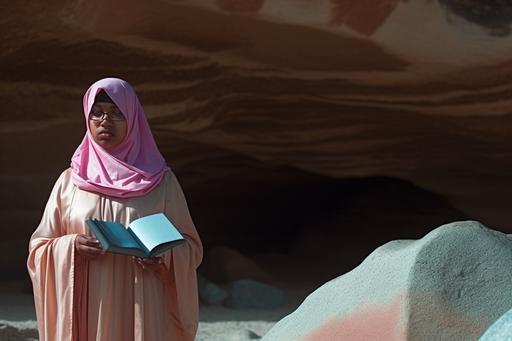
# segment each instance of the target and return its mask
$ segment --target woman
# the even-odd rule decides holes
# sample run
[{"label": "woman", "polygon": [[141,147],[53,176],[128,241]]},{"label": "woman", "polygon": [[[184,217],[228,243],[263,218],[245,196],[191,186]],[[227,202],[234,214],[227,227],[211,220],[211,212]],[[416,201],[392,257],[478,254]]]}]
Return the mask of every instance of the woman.
[{"label": "woman", "polygon": [[[33,285],[40,341],[86,340],[125,341],[193,340],[197,329],[198,309],[196,270],[202,258],[202,246],[188,210],[183,192],[174,174],[168,168],[154,141],[141,105],[132,87],[125,81],[114,78],[107,78],[94,83],[84,95],[83,104],[87,130],[84,138],[72,157],[71,167],[63,172],[53,188],[40,224],[31,237],[27,265]],[[134,219],[162,211],[180,230],[188,241],[155,258],[139,259],[117,254],[104,253],[98,241],[92,236],[85,223],[86,219],[93,218],[120,222],[126,226]]]}]

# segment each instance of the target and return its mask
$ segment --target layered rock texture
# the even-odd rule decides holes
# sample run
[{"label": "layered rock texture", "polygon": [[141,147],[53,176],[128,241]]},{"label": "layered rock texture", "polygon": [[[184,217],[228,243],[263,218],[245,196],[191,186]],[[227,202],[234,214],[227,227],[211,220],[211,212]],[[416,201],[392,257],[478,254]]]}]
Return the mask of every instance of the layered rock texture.
[{"label": "layered rock texture", "polygon": [[[445,222],[470,216],[502,230],[512,230],[510,207],[512,200],[511,149],[512,105],[512,39],[509,33],[510,1],[401,0],[263,0],[69,1],[55,0],[40,2],[17,0],[4,4],[0,17],[0,97],[2,105],[0,135],[0,162],[1,208],[3,239],[0,246],[10,257],[0,257],[1,276],[23,267],[27,238],[36,226],[52,183],[69,163],[69,158],[83,136],[82,94],[93,81],[106,76],[119,76],[132,83],[139,94],[162,152],[183,183],[200,233],[208,245],[236,246],[245,250],[295,251],[312,240],[301,233],[318,231],[321,238],[335,230],[338,237],[353,238],[359,230],[379,239],[362,249],[363,256],[386,240],[416,236]],[[365,218],[382,209],[391,197],[395,216],[406,220],[397,231],[395,222],[376,226]],[[258,232],[261,226],[275,232],[269,245],[267,233]],[[400,210],[411,202],[434,203]],[[363,195],[352,188],[364,183]],[[353,213],[348,219],[344,213],[347,208]],[[371,206],[361,199],[371,197]]]},{"label": "layered rock texture", "polygon": [[512,240],[505,234],[488,229],[476,222],[467,221],[448,224],[438,228],[419,240],[399,240],[390,242],[375,250],[357,268],[346,274],[330,281],[309,295],[297,310],[276,324],[264,337],[264,341],[311,340],[379,340],[386,341],[409,340],[476,340],[497,319],[512,306],[512,296],[507,294],[512,290]]}]

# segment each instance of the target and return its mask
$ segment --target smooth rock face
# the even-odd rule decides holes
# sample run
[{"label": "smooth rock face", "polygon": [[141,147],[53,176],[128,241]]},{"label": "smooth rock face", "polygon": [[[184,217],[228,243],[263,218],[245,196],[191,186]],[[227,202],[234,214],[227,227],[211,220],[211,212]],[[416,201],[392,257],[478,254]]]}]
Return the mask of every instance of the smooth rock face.
[{"label": "smooth rock face", "polygon": [[325,284],[310,295],[297,310],[279,322],[262,339],[267,341],[308,340],[378,340],[383,341],[410,340],[475,340],[500,316],[512,306],[512,295],[502,295],[512,291],[512,241],[505,234],[488,229],[477,222],[468,221],[448,224],[435,229],[420,240],[399,240],[390,242],[378,248],[355,269]]},{"label": "smooth rock face", "polygon": [[221,287],[212,282],[209,281],[204,277],[198,274],[198,289],[199,297],[202,303],[209,305],[219,305],[229,296],[228,292]]},{"label": "smooth rock face", "polygon": [[274,309],[280,307],[284,302],[284,293],[279,289],[267,284],[248,279],[236,280],[230,285],[229,294],[230,295],[225,302],[225,305],[231,308],[238,309]]},{"label": "smooth rock face", "polygon": [[[485,333],[477,341],[512,341],[512,309],[508,311],[489,327]],[[506,295],[509,293],[503,293]]]},{"label": "smooth rock face", "polygon": [[268,280],[269,276],[257,263],[247,256],[234,249],[226,247],[218,246],[209,251],[206,258],[201,267],[202,271],[207,278],[217,283],[228,283],[240,279],[250,279],[262,281]]}]

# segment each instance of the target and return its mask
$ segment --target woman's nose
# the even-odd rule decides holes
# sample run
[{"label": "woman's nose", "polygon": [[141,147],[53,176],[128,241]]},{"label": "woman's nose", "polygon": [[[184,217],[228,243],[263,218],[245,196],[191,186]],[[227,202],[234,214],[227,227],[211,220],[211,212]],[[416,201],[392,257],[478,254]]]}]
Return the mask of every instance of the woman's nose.
[{"label": "woman's nose", "polygon": [[100,122],[101,127],[102,126],[112,126],[113,124],[111,120],[108,115]]}]

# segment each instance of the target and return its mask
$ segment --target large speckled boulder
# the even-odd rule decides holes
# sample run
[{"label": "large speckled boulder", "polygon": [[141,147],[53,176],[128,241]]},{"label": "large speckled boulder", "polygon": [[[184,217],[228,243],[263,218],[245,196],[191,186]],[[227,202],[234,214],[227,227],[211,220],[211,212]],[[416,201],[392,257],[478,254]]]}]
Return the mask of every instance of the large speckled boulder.
[{"label": "large speckled boulder", "polygon": [[435,229],[420,240],[399,240],[390,242],[378,248],[355,269],[325,284],[310,295],[297,310],[280,321],[262,338],[266,341],[309,340],[313,341],[330,340],[377,340],[381,341],[414,340],[477,340],[492,323],[512,306],[512,295],[502,295],[512,292],[512,242],[507,235],[487,228],[476,222],[468,221],[448,224]]}]

